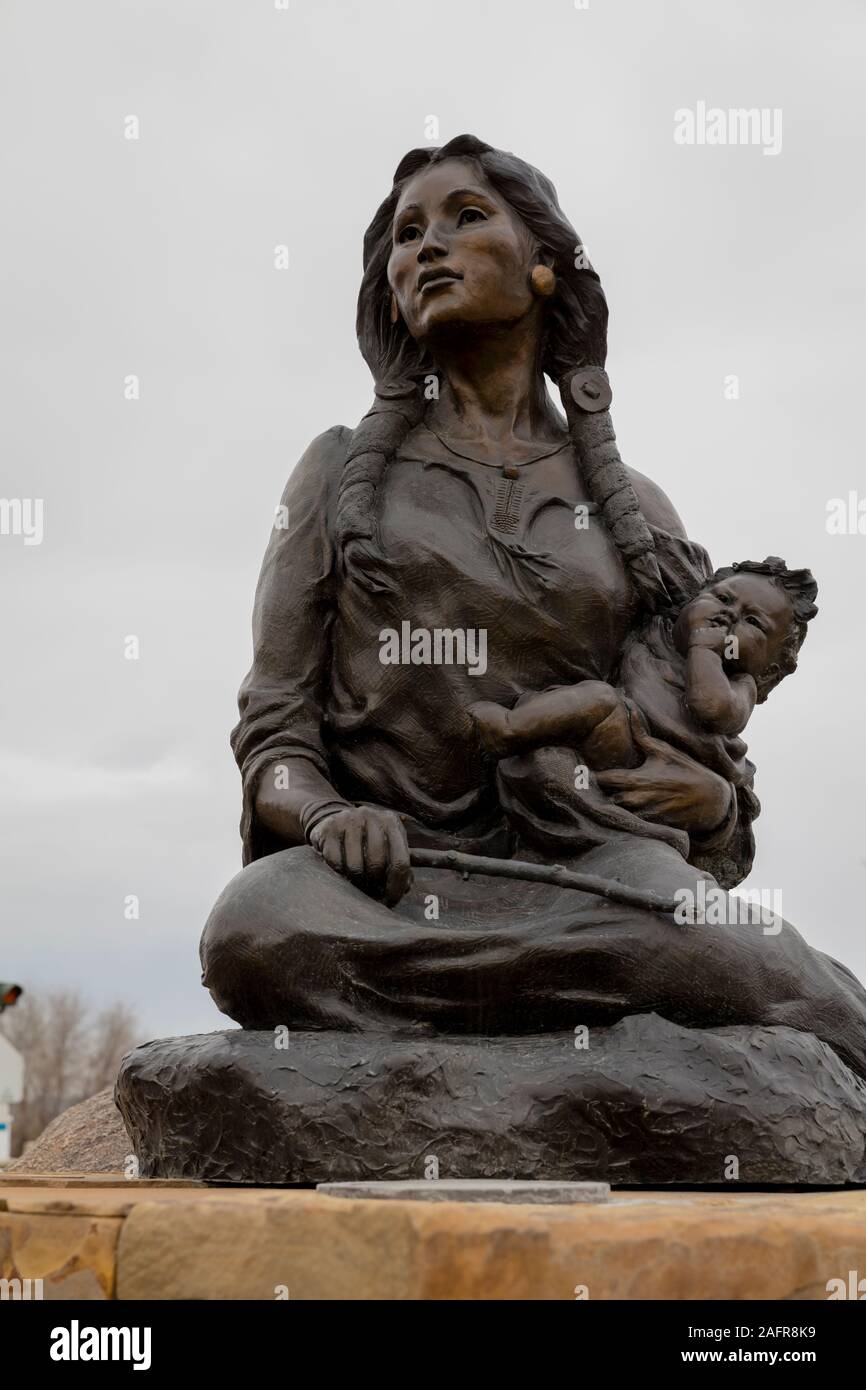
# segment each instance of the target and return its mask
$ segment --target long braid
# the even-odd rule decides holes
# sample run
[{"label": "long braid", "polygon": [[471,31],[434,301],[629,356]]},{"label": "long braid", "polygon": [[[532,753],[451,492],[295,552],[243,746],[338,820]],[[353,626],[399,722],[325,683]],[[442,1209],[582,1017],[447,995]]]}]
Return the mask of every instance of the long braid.
[{"label": "long braid", "polygon": [[340,481],[335,525],[338,550],[342,558],[344,571],[370,592],[379,592],[392,588],[387,575],[387,562],[379,543],[376,501],[377,491],[388,465],[395,456],[409,433],[423,419],[424,403],[420,388],[415,382],[392,382],[377,385],[374,405],[355,429]]},{"label": "long braid", "polygon": [[619,452],[608,406],[611,396],[607,375],[600,367],[574,371],[560,380],[559,389],[581,475],[591,498],[599,507],[604,521],[623,559],[630,577],[644,605],[652,612],[670,600],[656,558],[653,537]]}]

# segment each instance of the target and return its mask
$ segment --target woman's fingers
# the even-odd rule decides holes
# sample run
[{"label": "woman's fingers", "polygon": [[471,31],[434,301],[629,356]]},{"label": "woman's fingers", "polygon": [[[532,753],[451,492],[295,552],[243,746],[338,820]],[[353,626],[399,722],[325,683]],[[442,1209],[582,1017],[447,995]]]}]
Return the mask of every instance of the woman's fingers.
[{"label": "woman's fingers", "polygon": [[395,817],[387,826],[387,839],[389,855],[389,863],[387,875],[384,900],[388,906],[392,906],[401,899],[411,884],[412,876],[407,839],[402,824]]},{"label": "woman's fingers", "polygon": [[631,728],[634,740],[640,750],[649,755],[657,756],[666,754],[669,747],[653,737],[650,733],[643,717],[637,709],[633,707],[630,710],[630,718]]},{"label": "woman's fingers", "polygon": [[596,779],[599,785],[605,790],[615,791],[620,790],[629,790],[637,786],[643,785],[643,768],[630,770],[626,769],[612,769],[596,773]]},{"label": "woman's fingers", "polygon": [[617,793],[611,798],[616,804],[631,810],[641,809],[649,805],[653,799],[653,793],[645,787]]},{"label": "woman's fingers", "polygon": [[312,832],[311,842],[330,867],[390,906],[396,904],[409,888],[412,878],[406,834],[400,819],[393,813],[363,808],[357,808],[331,816]]},{"label": "woman's fingers", "polygon": [[336,872],[343,873],[342,833],[337,829],[325,829],[319,841],[316,846],[327,864]]},{"label": "woman's fingers", "polygon": [[346,875],[353,879],[362,879],[365,874],[364,835],[364,827],[361,818],[348,820],[343,833],[343,859]]},{"label": "woman's fingers", "polygon": [[388,863],[387,840],[385,830],[378,818],[371,817],[367,818],[366,829],[365,864],[367,873],[374,879],[383,879],[387,871]]},{"label": "woman's fingers", "polygon": [[671,798],[661,794],[654,793],[650,788],[628,793],[622,793],[612,798],[616,804],[627,810],[647,818],[663,820],[677,809]]}]

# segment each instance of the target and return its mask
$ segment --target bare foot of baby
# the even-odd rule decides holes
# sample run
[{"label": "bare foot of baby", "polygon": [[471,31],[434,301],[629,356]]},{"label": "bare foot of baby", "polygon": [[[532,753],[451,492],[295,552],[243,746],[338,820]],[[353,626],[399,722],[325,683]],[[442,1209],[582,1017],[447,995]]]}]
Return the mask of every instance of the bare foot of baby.
[{"label": "bare foot of baby", "polygon": [[507,708],[493,702],[480,701],[469,706],[468,711],[475,724],[481,744],[485,751],[494,757],[501,758],[508,756],[512,751],[513,734],[510,725],[509,712]]}]

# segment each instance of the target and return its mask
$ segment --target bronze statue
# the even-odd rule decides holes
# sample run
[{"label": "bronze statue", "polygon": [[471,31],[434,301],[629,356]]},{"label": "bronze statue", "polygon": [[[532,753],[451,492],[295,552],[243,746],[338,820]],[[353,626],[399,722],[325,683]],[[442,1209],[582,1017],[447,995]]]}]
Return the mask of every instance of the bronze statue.
[{"label": "bronze statue", "polygon": [[[751,867],[757,802],[743,732],[752,709],[795,665],[817,595],[813,577],[774,558],[715,571],[658,485],[621,462],[608,409],[607,307],[600,283],[546,176],[516,157],[467,136],[406,155],[366,235],[357,324],[360,346],[375,381],[374,405],[355,430],[336,425],[314,440],[288,479],[254,602],[254,663],[243,685],[232,744],[242,774],[244,867],[219,898],[202,936],[203,980],[220,1008],[248,1033],[222,1035],[236,1060],[247,1036],[287,1029],[322,1067],[366,1041],[386,1069],[397,1045],[423,1070],[424,1051],[496,1073],[500,1102],[510,1104],[505,1053],[531,1086],[533,1057],[582,1026],[598,1033],[594,1098],[624,1057],[662,1055],[656,1095],[680,1089],[690,1049],[706,1047],[726,1079],[760,1043],[778,1060],[780,1090],[796,1096],[803,1141],[818,1099],[800,1088],[804,1047],[822,1060],[840,1127],[858,1156],[821,1169],[816,1130],[807,1181],[862,1172],[866,1063],[866,993],[848,970],[812,947],[786,922],[769,935],[734,911],[728,925],[679,924],[652,905],[707,883],[733,888]],[[181,1146],[147,1116],[160,1053],[127,1066],[118,1094],[155,1171],[280,1180],[247,1152],[208,1168],[189,1133]],[[539,1122],[547,1148],[538,1161],[487,1141],[492,1120],[472,1101],[471,1143],[439,1137],[454,1157],[449,1176],[575,1176],[582,1161]],[[776,1133],[755,1079],[747,1121],[737,1112],[762,1180],[786,1180],[778,1142],[768,1159],[762,1129]],[[338,1160],[294,1160],[297,1124],[279,1159],[291,1180],[370,1173],[346,1136]],[[639,1159],[616,1157],[610,1121],[605,1160],[586,1176],[646,1175]],[[584,1132],[602,1106],[583,1108],[589,1074],[561,1086]],[[545,866],[604,881],[614,896],[565,888]],[[704,1123],[704,1148],[686,1178],[713,1181],[713,1121]],[[419,1176],[391,1154],[381,1176]],[[279,1085],[300,1085],[290,1046]],[[481,861],[501,863],[503,873],[454,873]],[[220,1074],[231,1092],[238,1070],[221,1051]],[[552,1094],[547,1052],[535,1072]],[[557,384],[564,414],[554,407],[545,378]],[[266,1073],[270,1040],[256,1043]],[[560,1065],[581,1065],[573,1046]]]}]

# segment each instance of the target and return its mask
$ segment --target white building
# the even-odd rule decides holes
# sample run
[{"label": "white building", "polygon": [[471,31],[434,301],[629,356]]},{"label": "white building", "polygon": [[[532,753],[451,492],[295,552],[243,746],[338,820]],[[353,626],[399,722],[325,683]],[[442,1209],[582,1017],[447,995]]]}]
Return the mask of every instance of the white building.
[{"label": "white building", "polygon": [[21,1056],[6,1038],[0,1033],[0,1164],[9,1159],[11,1152],[11,1105],[20,1101],[23,1095],[24,1062]]}]

